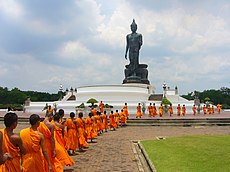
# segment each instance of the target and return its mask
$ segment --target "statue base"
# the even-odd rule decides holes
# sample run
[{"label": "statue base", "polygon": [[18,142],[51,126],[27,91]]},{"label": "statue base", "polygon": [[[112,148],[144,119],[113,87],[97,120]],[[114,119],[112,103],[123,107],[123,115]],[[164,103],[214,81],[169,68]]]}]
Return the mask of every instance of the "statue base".
[{"label": "statue base", "polygon": [[147,69],[148,65],[144,64],[139,64],[137,70],[136,68],[135,73],[131,70],[129,65],[124,66],[126,67],[126,68],[124,72],[125,72],[125,79],[123,80],[123,84],[128,83],[135,83],[150,84],[149,80],[148,79],[148,71]]}]

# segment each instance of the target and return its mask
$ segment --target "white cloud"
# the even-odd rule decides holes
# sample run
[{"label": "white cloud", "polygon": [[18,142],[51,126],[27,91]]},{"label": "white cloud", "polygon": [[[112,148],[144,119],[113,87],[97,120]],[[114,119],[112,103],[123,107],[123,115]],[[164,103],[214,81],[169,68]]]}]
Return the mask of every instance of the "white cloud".
[{"label": "white cloud", "polygon": [[24,11],[22,7],[18,1],[14,0],[0,0],[0,12],[2,12],[7,16],[11,18],[11,17],[13,18],[17,18],[22,17],[22,16],[24,13]]}]

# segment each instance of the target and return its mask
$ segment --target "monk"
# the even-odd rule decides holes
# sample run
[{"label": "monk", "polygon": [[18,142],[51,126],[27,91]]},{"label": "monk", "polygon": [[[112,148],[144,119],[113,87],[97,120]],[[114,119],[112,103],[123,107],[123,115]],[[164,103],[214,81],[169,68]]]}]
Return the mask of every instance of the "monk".
[{"label": "monk", "polygon": [[129,116],[127,103],[125,103],[123,107],[123,111],[125,115],[125,116],[128,120],[128,116]]},{"label": "monk", "polygon": [[91,111],[94,116],[98,115],[97,114],[97,110],[94,108],[92,108]]},{"label": "monk", "polygon": [[65,125],[66,123],[67,131],[67,135],[66,148],[69,154],[70,155],[74,155],[77,148],[79,148],[78,143],[79,143],[77,129],[77,124],[75,118],[75,113],[73,112],[70,113],[70,118],[67,119]]},{"label": "monk", "polygon": [[153,109],[153,116],[154,118],[157,114],[157,110],[154,102],[152,107]]},{"label": "monk", "polygon": [[6,128],[1,130],[3,138],[3,144],[2,146],[3,152],[7,152],[12,156],[12,160],[7,159],[5,162],[5,163],[2,168],[3,170],[4,168],[6,172],[20,172],[20,165],[21,155],[25,155],[26,153],[26,149],[22,141],[21,137],[14,133],[13,130],[17,127],[18,121],[18,117],[16,113],[10,112],[4,116],[4,123]]},{"label": "monk", "polygon": [[[42,133],[44,136],[44,141],[45,145],[48,155],[49,158],[51,163],[52,168],[52,172],[63,172],[63,167],[61,163],[56,157],[56,149],[54,135],[54,126],[51,122],[53,118],[53,114],[51,113],[47,113],[49,114],[46,114],[44,121],[40,123],[39,128],[38,126],[38,131]],[[45,166],[45,170],[48,170],[49,167],[47,162],[44,162]]]},{"label": "monk", "polygon": [[168,111],[171,117],[173,114],[173,108],[171,103],[168,109]]},{"label": "monk", "polygon": [[88,144],[85,138],[86,133],[85,130],[85,121],[83,119],[83,114],[81,111],[78,115],[78,118],[76,119],[78,132],[79,136],[79,149],[80,151],[84,150],[81,148],[88,148],[89,145]]},{"label": "monk", "polygon": [[94,134],[93,129],[93,122],[91,118],[93,115],[91,112],[88,114],[88,116],[85,121],[86,130],[85,128],[87,136],[87,139],[90,139],[92,143],[93,141],[93,140],[97,135]]},{"label": "monk", "polygon": [[162,117],[163,115],[163,108],[162,104],[160,104],[159,109],[159,116]]},{"label": "monk", "polygon": [[150,103],[148,107],[149,115],[151,118],[153,116],[153,112],[152,103]]},{"label": "monk", "polygon": [[211,108],[210,104],[209,106],[208,104],[208,113],[211,114],[212,113]]},{"label": "monk", "polygon": [[136,109],[137,109],[136,119],[137,118],[141,118],[142,117],[141,106],[139,102],[138,105]]},{"label": "monk", "polygon": [[184,104],[183,103],[182,110],[182,115],[185,116],[186,112],[186,108]]},{"label": "monk", "polygon": [[104,127],[105,132],[107,132],[108,128],[108,121],[106,113],[106,111],[104,111],[104,113],[102,115]]},{"label": "monk", "polygon": [[117,129],[115,129],[116,125],[113,112],[112,110],[109,116],[110,122],[110,131],[111,129],[115,130]]},{"label": "monk", "polygon": [[99,106],[99,110],[102,114],[104,111],[104,105],[102,101],[100,101]]},{"label": "monk", "polygon": [[101,116],[101,112],[97,111],[97,117],[96,115],[98,128],[98,133],[101,134],[103,133],[104,128]]},{"label": "monk", "polygon": [[211,113],[214,114],[215,112],[213,104],[211,108]]},{"label": "monk", "polygon": [[0,133],[0,172],[4,172],[5,171],[5,167],[4,163],[8,160],[12,160],[12,156],[8,153],[6,152],[7,153],[3,153],[2,146],[3,148],[3,136],[1,130]]},{"label": "monk", "polygon": [[180,104],[178,104],[177,109],[177,116],[180,116],[181,114],[181,109]]},{"label": "monk", "polygon": [[219,104],[217,104],[217,111],[219,115],[221,111],[221,105]]},{"label": "monk", "polygon": [[70,156],[68,154],[65,148],[64,140],[64,136],[65,126],[59,123],[61,117],[58,112],[57,114],[54,115],[54,135],[56,151],[56,156],[58,160],[62,163],[62,165],[68,166],[72,166],[74,163],[74,162]]},{"label": "monk", "polygon": [[121,109],[120,116],[121,119],[121,116],[124,116],[123,122],[125,123],[123,124],[127,124],[127,118],[123,110],[124,109]]},{"label": "monk", "polygon": [[126,124],[126,117],[123,111],[123,109],[122,109],[120,114],[121,122],[121,127],[125,126]]},{"label": "monk", "polygon": [[192,108],[193,112],[194,117],[195,116],[197,112],[197,107],[196,109],[195,103]]},{"label": "monk", "polygon": [[51,106],[50,104],[47,109],[46,113],[54,113],[54,110]]},{"label": "monk", "polygon": [[[22,171],[25,172],[30,172],[34,171],[41,172],[45,172],[52,171],[52,168],[50,160],[45,146],[43,134],[38,131],[37,128],[39,127],[40,123],[40,116],[36,114],[32,114],[29,119],[29,120],[31,127],[21,130],[20,135],[24,145],[26,146],[26,152],[28,153],[22,156]],[[45,170],[44,162],[45,160],[48,164],[48,170],[49,171]]]},{"label": "monk", "polygon": [[114,114],[116,126],[116,128],[118,128],[120,124],[119,120],[120,121],[119,113],[117,109],[116,112]]},{"label": "monk", "polygon": [[202,110],[203,110],[203,114],[206,115],[207,112],[206,107],[207,106],[203,105]]}]

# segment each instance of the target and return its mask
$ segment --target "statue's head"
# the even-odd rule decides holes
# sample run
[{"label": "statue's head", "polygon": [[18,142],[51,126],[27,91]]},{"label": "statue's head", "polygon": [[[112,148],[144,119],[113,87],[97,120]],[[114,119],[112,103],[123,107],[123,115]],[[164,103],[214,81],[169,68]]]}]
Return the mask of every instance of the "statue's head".
[{"label": "statue's head", "polygon": [[130,24],[131,30],[132,32],[136,32],[137,28],[137,24],[135,23],[135,19],[133,19],[133,21],[131,25]]}]

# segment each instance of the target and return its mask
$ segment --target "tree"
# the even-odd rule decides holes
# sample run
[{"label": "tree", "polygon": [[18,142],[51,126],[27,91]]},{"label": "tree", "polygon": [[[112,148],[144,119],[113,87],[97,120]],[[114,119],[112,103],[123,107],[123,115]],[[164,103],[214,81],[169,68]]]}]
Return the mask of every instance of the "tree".
[{"label": "tree", "polygon": [[[95,99],[93,98],[90,98],[87,102],[87,103],[91,103],[91,106],[89,107],[95,107],[95,105],[94,104],[99,102]],[[96,106],[97,108],[97,105]]]}]

